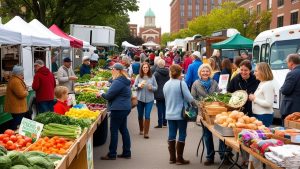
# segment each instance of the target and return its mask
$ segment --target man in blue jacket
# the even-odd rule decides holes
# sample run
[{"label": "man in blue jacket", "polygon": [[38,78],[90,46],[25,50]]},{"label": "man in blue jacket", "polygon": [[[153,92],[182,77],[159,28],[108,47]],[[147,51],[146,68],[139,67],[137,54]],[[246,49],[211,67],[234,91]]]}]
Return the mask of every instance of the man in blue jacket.
[{"label": "man in blue jacket", "polygon": [[199,78],[198,74],[198,70],[201,65],[202,65],[201,56],[200,52],[198,51],[194,51],[196,52],[193,52],[192,56],[192,60],[193,60],[192,64],[189,65],[188,68],[187,72],[185,76],[185,81],[189,88],[190,90],[191,88],[193,83]]},{"label": "man in blue jacket", "polygon": [[291,54],[287,56],[287,64],[289,69],[291,70],[287,75],[284,83],[280,90],[281,90],[281,92],[284,96],[281,103],[280,110],[282,117],[281,116],[282,122],[283,122],[286,116],[295,112],[300,112],[300,80],[299,82],[300,76],[300,55],[298,54]]}]

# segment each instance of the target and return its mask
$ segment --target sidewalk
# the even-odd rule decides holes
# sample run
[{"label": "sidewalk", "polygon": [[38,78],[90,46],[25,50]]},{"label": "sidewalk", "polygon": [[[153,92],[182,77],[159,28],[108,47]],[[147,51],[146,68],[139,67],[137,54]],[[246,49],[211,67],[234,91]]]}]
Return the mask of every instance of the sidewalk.
[{"label": "sidewalk", "polygon": [[[95,169],[199,169],[197,168],[210,169],[217,168],[220,161],[218,154],[215,155],[215,165],[207,167],[200,163],[200,155],[196,158],[196,152],[198,143],[202,132],[201,128],[195,125],[195,123],[189,123],[187,131],[187,136],[186,145],[184,153],[184,158],[190,160],[191,164],[187,165],[181,165],[169,164],[169,157],[167,139],[168,132],[168,128],[156,129],[153,127],[157,125],[156,105],[153,108],[151,116],[150,139],[144,139],[143,136],[138,135],[139,131],[138,129],[137,112],[135,107],[132,111],[128,118],[128,126],[131,137],[132,149],[132,157],[130,160],[122,159],[118,159],[114,161],[104,161],[100,160],[100,156],[106,155],[108,151],[109,141],[109,136],[105,145],[98,147],[94,147],[94,163]],[[122,149],[122,143],[120,134],[119,136],[118,153],[121,153]],[[218,140],[214,139],[216,149],[218,146]],[[199,155],[203,147],[200,147]],[[203,160],[205,162],[205,152]]]}]

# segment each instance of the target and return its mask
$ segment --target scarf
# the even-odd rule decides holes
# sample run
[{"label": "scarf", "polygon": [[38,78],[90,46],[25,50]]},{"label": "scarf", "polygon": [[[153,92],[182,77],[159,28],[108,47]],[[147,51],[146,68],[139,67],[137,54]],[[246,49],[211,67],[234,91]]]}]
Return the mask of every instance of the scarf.
[{"label": "scarf", "polygon": [[207,93],[209,93],[209,91],[211,87],[211,79],[210,78],[207,80],[198,79],[200,80],[200,84],[204,87]]}]

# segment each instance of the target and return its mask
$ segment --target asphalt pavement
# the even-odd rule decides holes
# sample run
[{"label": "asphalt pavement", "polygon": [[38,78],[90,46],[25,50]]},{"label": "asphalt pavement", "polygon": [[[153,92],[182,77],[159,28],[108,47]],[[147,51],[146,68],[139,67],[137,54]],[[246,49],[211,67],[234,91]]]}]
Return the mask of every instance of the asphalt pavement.
[{"label": "asphalt pavement", "polygon": [[[194,123],[189,123],[188,126],[187,133],[186,144],[184,152],[184,158],[190,160],[191,164],[187,165],[183,165],[169,164],[169,156],[167,139],[168,133],[168,128],[157,129],[153,127],[157,125],[157,115],[156,106],[154,106],[151,115],[151,125],[149,133],[151,139],[145,139],[141,136],[139,134],[137,115],[137,111],[135,107],[132,111],[128,118],[128,126],[131,138],[132,154],[132,159],[119,159],[110,161],[106,161],[100,160],[100,157],[106,155],[108,151],[109,143],[110,139],[109,137],[110,133],[108,131],[108,137],[106,143],[102,146],[94,147],[94,168],[97,169],[200,169],[198,168],[209,169],[218,168],[220,161],[218,154],[215,155],[215,165],[211,166],[205,166],[200,163],[200,154],[197,158],[196,153],[197,147],[202,131],[201,127],[198,126]],[[118,154],[122,153],[122,142],[121,135],[119,135]],[[215,148],[219,147],[218,146],[218,139],[214,138]],[[205,159],[205,152],[204,154],[203,162]],[[228,168],[228,166],[224,166],[224,168]],[[200,146],[200,153],[202,149]]]}]

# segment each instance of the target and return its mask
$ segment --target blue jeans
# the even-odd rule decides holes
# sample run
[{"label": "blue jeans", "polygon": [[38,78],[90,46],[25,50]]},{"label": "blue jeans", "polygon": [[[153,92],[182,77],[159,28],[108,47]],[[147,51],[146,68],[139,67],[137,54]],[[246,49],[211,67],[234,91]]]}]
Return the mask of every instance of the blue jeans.
[{"label": "blue jeans", "polygon": [[110,119],[110,124],[111,138],[109,147],[109,151],[108,156],[111,158],[116,158],[117,154],[118,136],[118,130],[121,133],[123,142],[123,153],[121,153],[125,156],[131,156],[131,152],[130,147],[131,149],[131,144],[129,132],[127,126],[127,117],[129,114],[131,110],[111,110],[111,113],[112,115]]},{"label": "blue jeans", "polygon": [[178,141],[181,142],[185,142],[186,137],[187,121],[185,120],[168,120],[169,129],[169,133],[168,140],[171,141],[176,140],[177,132],[179,129],[179,136]]},{"label": "blue jeans", "polygon": [[138,102],[137,108],[138,112],[138,118],[139,120],[143,120],[143,117],[144,115],[146,120],[150,120],[150,116],[153,104],[154,104],[154,101],[153,101],[146,103],[139,101]]},{"label": "blue jeans", "polygon": [[272,125],[274,113],[270,114],[264,114],[260,115],[256,114],[253,114],[253,117],[257,118],[258,120],[262,121],[265,126],[268,127],[271,125]]},{"label": "blue jeans", "polygon": [[54,102],[52,99],[51,101],[47,101],[37,102],[37,109],[38,113],[51,112],[55,111],[54,110]]},{"label": "blue jeans", "polygon": [[167,124],[167,120],[165,119],[166,113],[166,109],[165,100],[156,100],[157,111],[158,117],[158,126],[162,126],[163,124],[165,125]]},{"label": "blue jeans", "polygon": [[[203,127],[204,131],[203,130],[204,134],[204,141],[206,148],[207,152],[206,159],[209,160],[214,160],[214,156],[215,154],[213,138],[212,133],[205,127]],[[226,146],[223,141],[219,139],[219,151],[224,151],[226,150]],[[219,155],[222,160],[224,157],[224,152],[219,152]]]}]

